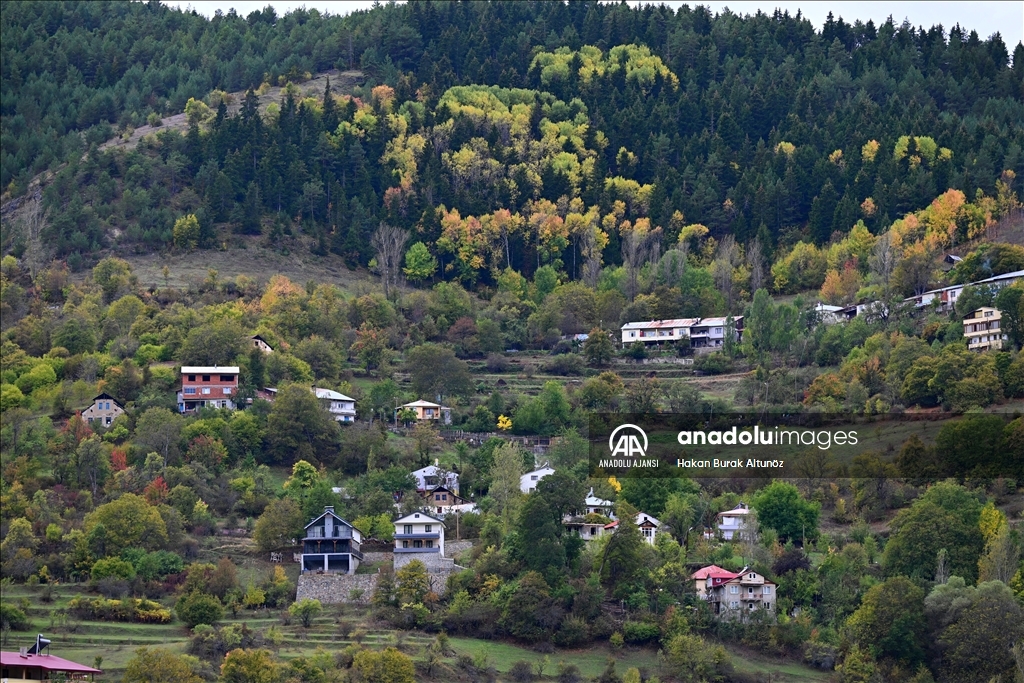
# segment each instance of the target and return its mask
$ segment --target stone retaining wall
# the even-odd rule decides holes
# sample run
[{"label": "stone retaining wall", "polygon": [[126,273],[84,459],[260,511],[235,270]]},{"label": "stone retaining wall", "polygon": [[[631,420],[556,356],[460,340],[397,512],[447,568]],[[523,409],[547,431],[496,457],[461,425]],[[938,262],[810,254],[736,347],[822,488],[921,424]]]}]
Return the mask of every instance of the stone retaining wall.
[{"label": "stone retaining wall", "polygon": [[362,563],[365,564],[384,562],[391,563],[393,559],[393,553],[389,551],[387,552],[364,552]]},{"label": "stone retaining wall", "polygon": [[[296,601],[306,598],[319,600],[324,605],[347,603],[369,604],[373,594],[377,586],[378,574],[358,574],[354,575],[340,574],[301,574],[298,579]],[[357,599],[352,596],[352,590],[361,590],[362,594]]]}]

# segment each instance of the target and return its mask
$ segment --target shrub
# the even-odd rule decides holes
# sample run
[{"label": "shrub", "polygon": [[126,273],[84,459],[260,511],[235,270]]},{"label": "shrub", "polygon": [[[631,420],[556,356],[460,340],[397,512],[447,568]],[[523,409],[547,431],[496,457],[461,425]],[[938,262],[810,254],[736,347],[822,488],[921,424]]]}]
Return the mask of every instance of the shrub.
[{"label": "shrub", "polygon": [[528,683],[534,679],[534,675],[531,664],[523,659],[514,663],[508,672],[509,678],[517,683]]},{"label": "shrub", "polygon": [[219,599],[214,596],[194,591],[179,598],[174,609],[177,615],[190,629],[200,624],[212,625],[223,617],[223,608]]},{"label": "shrub", "polygon": [[624,644],[624,638],[621,632],[615,632],[610,636],[609,642],[612,647],[616,649],[621,649]]},{"label": "shrub", "polygon": [[17,630],[29,630],[31,625],[24,611],[16,607],[5,602],[0,602],[0,624],[4,629]]},{"label": "shrub", "polygon": [[97,561],[93,566],[91,572],[91,577],[94,582],[98,582],[103,579],[108,578],[115,578],[129,581],[135,578],[136,574],[135,568],[130,562],[117,558],[106,558]]},{"label": "shrub", "polygon": [[655,640],[661,636],[660,629],[657,624],[647,622],[627,621],[623,625],[622,630],[623,638],[626,642],[634,644],[643,644]]},{"label": "shrub", "polygon": [[563,620],[553,639],[555,643],[560,646],[572,648],[580,646],[587,642],[589,635],[587,623],[585,619],[581,617],[571,615],[567,615]]},{"label": "shrub", "polygon": [[701,356],[695,360],[694,368],[705,373],[713,375],[726,373],[733,371],[733,361],[723,353],[717,351],[706,355]]},{"label": "shrub", "polygon": [[583,358],[575,354],[570,353],[568,354],[555,356],[546,362],[543,369],[545,373],[556,375],[583,375],[585,366]]},{"label": "shrub", "polygon": [[155,623],[171,623],[171,613],[159,603],[151,600],[130,598],[124,599],[111,599],[97,598],[91,599],[79,596],[74,598],[69,602],[68,609],[76,618],[83,619],[122,622]]}]

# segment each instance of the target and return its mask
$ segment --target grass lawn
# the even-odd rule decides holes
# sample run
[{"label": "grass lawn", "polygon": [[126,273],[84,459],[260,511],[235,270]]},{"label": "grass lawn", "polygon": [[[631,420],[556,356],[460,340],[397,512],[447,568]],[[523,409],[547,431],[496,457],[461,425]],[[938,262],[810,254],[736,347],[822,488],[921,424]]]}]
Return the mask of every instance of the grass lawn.
[{"label": "grass lawn", "polygon": [[559,663],[576,665],[584,676],[595,677],[605,670],[609,658],[616,660],[616,670],[620,675],[631,667],[653,669],[657,664],[656,651],[651,649],[635,649],[627,648],[616,653],[604,643],[584,650],[557,650],[553,653],[546,655],[530,649],[512,644],[498,641],[487,641],[467,638],[453,637],[450,642],[457,655],[468,655],[476,659],[482,655],[486,655],[488,663],[493,666],[500,672],[507,672],[517,661],[526,661],[535,667],[547,658],[549,663],[545,671],[545,675],[552,675],[557,673]]}]

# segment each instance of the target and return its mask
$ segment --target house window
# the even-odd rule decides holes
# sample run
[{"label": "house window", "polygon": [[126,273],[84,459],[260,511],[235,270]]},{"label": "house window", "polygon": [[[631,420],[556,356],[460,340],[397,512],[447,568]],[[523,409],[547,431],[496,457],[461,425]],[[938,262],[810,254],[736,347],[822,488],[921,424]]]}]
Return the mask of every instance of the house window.
[{"label": "house window", "polygon": [[441,498],[440,494],[435,494],[435,501],[440,501],[441,499]]},{"label": "house window", "polygon": [[232,382],[236,379],[234,375],[221,375],[220,377],[220,381],[223,382]]},{"label": "house window", "polygon": [[426,543],[426,547],[428,548],[432,548],[433,546],[433,541],[431,540],[427,540]]},{"label": "house window", "polygon": [[110,426],[112,418],[108,416],[108,417],[105,418],[105,424]]},{"label": "house window", "polygon": [[532,475],[531,478],[532,481],[536,481],[538,480],[538,476],[536,475]]},{"label": "house window", "polygon": [[754,589],[752,587],[748,587],[748,595],[752,595],[754,593]]},{"label": "house window", "polygon": [[414,540],[413,545],[414,548],[422,548],[424,543],[420,540]]},{"label": "house window", "polygon": [[447,494],[442,494],[442,500],[447,501]]},{"label": "house window", "polygon": [[203,375],[202,377],[202,381],[205,382],[210,382],[211,380],[211,375]]},{"label": "house window", "polygon": [[412,534],[413,532],[413,527],[411,524],[407,524],[405,525],[404,526],[404,534]]},{"label": "house window", "polygon": [[228,387],[224,387],[226,388],[223,388],[223,394],[226,395],[231,395],[232,391],[232,388]]},{"label": "house window", "polygon": [[432,525],[428,524],[426,525],[425,526],[425,533],[431,533],[432,531]]},{"label": "house window", "polygon": [[748,578],[752,580],[756,578],[756,574],[752,573],[748,575]]},{"label": "house window", "polygon": [[771,587],[769,586],[763,586],[762,593],[766,595],[771,593]]},{"label": "house window", "polygon": [[730,594],[737,594],[738,592],[738,586],[733,585],[735,586],[730,586]]},{"label": "house window", "polygon": [[191,374],[189,375],[188,376],[188,381],[192,382],[196,381],[196,375],[192,374]]},{"label": "house window", "polygon": [[408,548],[409,546],[409,542],[407,541],[403,541],[403,548]]},{"label": "house window", "polygon": [[735,609],[738,608],[739,603],[735,601],[734,601],[730,603],[731,608]]},{"label": "house window", "polygon": [[755,603],[751,602],[749,605],[749,610],[751,610],[751,611],[755,609]]},{"label": "house window", "polygon": [[209,387],[203,387],[201,392],[203,395],[207,395],[211,393],[211,391]]},{"label": "house window", "polygon": [[194,387],[188,387],[184,388],[183,393],[187,395],[192,395],[196,394],[196,388]]}]

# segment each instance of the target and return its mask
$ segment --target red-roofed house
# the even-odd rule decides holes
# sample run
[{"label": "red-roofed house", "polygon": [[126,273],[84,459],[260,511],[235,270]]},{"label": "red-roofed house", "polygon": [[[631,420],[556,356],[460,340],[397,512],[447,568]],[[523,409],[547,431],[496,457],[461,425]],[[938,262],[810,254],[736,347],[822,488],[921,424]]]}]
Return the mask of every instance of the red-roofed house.
[{"label": "red-roofed house", "polygon": [[698,596],[703,599],[707,599],[710,590],[725,583],[730,580],[735,578],[740,574],[731,572],[715,565],[710,565],[699,570],[692,576]]},{"label": "red-roofed house", "polygon": [[79,664],[50,654],[25,654],[13,652],[0,652],[0,667],[2,667],[2,679],[5,683],[9,681],[44,681],[55,680],[78,681],[93,681],[96,674],[101,674],[102,670]]}]

